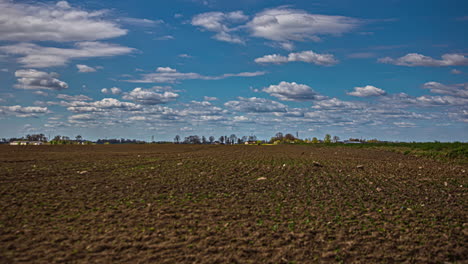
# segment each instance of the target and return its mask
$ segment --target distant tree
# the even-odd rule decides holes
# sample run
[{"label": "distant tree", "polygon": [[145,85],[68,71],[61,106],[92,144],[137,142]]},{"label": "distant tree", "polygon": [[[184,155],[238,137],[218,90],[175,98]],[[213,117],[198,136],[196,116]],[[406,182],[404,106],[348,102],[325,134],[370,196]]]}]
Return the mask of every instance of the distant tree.
[{"label": "distant tree", "polygon": [[251,141],[257,141],[257,137],[254,135],[252,135],[248,137],[248,141],[250,142]]},{"label": "distant tree", "polygon": [[242,140],[243,144],[244,143],[248,141],[248,137],[247,136],[243,136],[241,140]]},{"label": "distant tree", "polygon": [[215,140],[215,137],[214,136],[210,136],[209,138],[209,142],[212,144]]},{"label": "distant tree", "polygon": [[184,143],[189,144],[200,144],[201,142],[200,137],[197,135],[192,135],[187,137],[185,137],[184,142]]},{"label": "distant tree", "polygon": [[207,142],[207,140],[205,136],[202,136],[202,144],[206,144]]},{"label": "distant tree", "polygon": [[331,135],[330,134],[326,134],[324,138],[324,143],[331,143]]},{"label": "distant tree", "polygon": [[177,144],[179,144],[180,140],[180,136],[178,135],[176,135],[174,139],[174,142]]},{"label": "distant tree", "polygon": [[223,144],[224,144],[224,136],[221,136],[219,139],[220,143]]},{"label": "distant tree", "polygon": [[293,135],[288,133],[288,135],[287,133],[284,137],[285,140],[290,141],[294,141],[296,139]]},{"label": "distant tree", "polygon": [[313,137],[311,141],[311,142],[315,144],[320,142],[319,141],[317,138],[317,137]]},{"label": "distant tree", "polygon": [[80,135],[78,135],[75,137],[76,141],[81,142],[82,140],[82,136]]},{"label": "distant tree", "polygon": [[283,140],[283,136],[284,137],[282,132],[279,132],[275,134],[276,141],[277,140]]},{"label": "distant tree", "polygon": [[242,139],[240,138],[237,139],[237,144],[242,144]]},{"label": "distant tree", "polygon": [[233,144],[235,144],[237,140],[237,136],[235,134],[231,134],[229,138],[230,139],[230,143]]},{"label": "distant tree", "polygon": [[333,138],[333,142],[336,143],[341,139],[337,136],[334,136]]}]

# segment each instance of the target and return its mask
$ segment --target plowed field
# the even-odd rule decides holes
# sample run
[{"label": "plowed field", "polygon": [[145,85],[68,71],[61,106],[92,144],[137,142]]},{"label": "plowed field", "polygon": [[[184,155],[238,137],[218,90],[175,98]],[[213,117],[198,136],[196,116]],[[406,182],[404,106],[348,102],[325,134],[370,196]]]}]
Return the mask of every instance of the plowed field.
[{"label": "plowed field", "polygon": [[69,262],[74,263],[318,263],[323,262],[366,263],[465,263],[468,259],[467,166],[448,162],[440,162],[382,150],[332,147],[290,146],[211,146],[179,145],[111,145],[107,146],[0,146],[0,263],[32,262],[37,263]]}]

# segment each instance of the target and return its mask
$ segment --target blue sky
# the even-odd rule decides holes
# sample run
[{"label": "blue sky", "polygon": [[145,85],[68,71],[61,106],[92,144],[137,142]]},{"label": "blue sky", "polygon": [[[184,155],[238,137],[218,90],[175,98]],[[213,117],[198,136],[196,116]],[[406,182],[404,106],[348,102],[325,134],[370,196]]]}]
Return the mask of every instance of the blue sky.
[{"label": "blue sky", "polygon": [[347,1],[343,0],[307,1],[240,0],[236,1],[206,0],[144,1],[18,1],[0,0],[0,137],[11,137],[34,133],[75,136],[79,134],[88,139],[107,138],[125,138],[171,140],[178,134],[182,137],[195,134],[216,137],[233,134],[240,136],[253,134],[266,139],[278,132],[299,134],[301,138],[322,137],[327,133],[344,138],[354,137],[404,141],[468,141],[468,39],[465,32],[468,27],[468,3],[464,1]]}]

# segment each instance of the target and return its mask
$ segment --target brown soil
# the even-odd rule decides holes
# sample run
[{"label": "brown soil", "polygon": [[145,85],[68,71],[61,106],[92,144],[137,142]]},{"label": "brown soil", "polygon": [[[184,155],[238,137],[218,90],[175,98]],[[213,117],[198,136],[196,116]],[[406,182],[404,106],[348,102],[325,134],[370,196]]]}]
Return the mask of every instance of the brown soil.
[{"label": "brown soil", "polygon": [[109,146],[0,146],[0,263],[32,262],[37,263],[69,262],[74,263],[313,263],[328,262],[363,263],[464,263],[468,260],[467,166],[433,161],[380,150],[332,147],[320,148],[305,146],[205,146],[171,145],[113,145]]}]

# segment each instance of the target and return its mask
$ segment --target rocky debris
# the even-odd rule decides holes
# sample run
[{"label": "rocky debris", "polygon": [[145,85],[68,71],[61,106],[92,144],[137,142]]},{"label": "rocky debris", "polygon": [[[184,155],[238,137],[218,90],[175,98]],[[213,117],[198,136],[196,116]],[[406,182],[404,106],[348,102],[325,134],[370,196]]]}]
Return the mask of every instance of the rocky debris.
[{"label": "rocky debris", "polygon": [[357,165],[356,168],[359,169],[364,169],[364,165]]},{"label": "rocky debris", "polygon": [[256,181],[260,181],[267,180],[267,178],[265,177],[260,177],[256,179],[258,180]]},{"label": "rocky debris", "polygon": [[180,162],[176,164],[178,165],[176,166],[179,166],[184,165],[182,164],[184,163]]},{"label": "rocky debris", "polygon": [[85,171],[77,171],[77,173],[81,175],[86,174],[89,172],[87,171],[83,170]]},{"label": "rocky debris", "polygon": [[312,165],[313,163],[313,166],[318,167],[323,167],[323,165],[316,161],[313,161]]}]

